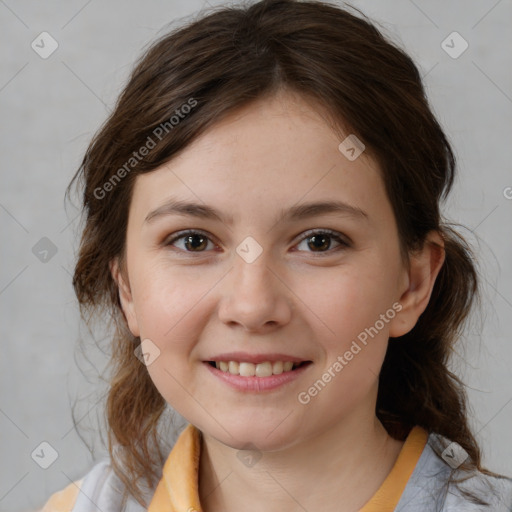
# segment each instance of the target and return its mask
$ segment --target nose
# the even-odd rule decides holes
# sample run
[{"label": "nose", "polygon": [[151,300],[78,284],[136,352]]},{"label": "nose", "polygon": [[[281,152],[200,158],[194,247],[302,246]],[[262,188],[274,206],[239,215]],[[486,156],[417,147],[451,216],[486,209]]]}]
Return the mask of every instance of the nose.
[{"label": "nose", "polygon": [[289,322],[291,318],[291,298],[293,294],[286,285],[284,277],[279,272],[270,267],[264,251],[255,262],[248,263],[238,256],[234,258],[234,267],[230,273],[230,277],[225,282],[218,314],[221,321],[230,326],[240,325],[246,330],[252,332],[264,332],[281,327]]}]

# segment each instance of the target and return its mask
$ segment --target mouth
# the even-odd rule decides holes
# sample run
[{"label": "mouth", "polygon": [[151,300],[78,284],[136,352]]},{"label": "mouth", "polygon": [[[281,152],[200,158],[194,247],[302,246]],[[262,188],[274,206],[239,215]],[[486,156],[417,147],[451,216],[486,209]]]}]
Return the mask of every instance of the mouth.
[{"label": "mouth", "polygon": [[302,361],[298,362],[292,361],[266,361],[258,363],[239,361],[231,361],[206,361],[210,366],[219,370],[227,374],[244,377],[269,377],[276,375],[293,372],[308,365],[312,364],[312,361]]}]

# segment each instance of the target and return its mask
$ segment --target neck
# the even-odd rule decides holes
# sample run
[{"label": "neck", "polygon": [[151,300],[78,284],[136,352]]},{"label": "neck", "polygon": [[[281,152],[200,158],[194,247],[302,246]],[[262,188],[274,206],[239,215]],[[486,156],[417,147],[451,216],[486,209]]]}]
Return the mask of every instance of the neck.
[{"label": "neck", "polygon": [[203,434],[199,474],[199,492],[204,512],[232,512],[241,510],[252,512],[264,510],[268,512],[288,512],[300,510],[321,510],[325,512],[356,512],[370,500],[392,469],[403,443],[390,437],[378,419],[374,418],[339,424],[314,437],[293,445],[285,450],[264,453],[256,464],[243,465],[237,456],[238,450],[229,447]]}]

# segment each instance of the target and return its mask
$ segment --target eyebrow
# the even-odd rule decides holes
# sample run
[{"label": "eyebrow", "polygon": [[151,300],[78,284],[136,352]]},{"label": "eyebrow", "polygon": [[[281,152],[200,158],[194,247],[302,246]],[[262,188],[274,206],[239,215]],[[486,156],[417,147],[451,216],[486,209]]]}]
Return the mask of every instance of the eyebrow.
[{"label": "eyebrow", "polygon": [[[281,209],[275,221],[276,223],[284,221],[297,221],[311,217],[329,214],[337,214],[343,216],[348,216],[358,220],[369,220],[368,214],[359,208],[337,200],[326,200],[328,201],[312,202],[299,204],[286,209]],[[213,207],[205,204],[193,203],[172,198],[164,204],[149,213],[146,217],[144,222],[149,223],[159,217],[172,215],[196,217],[197,218],[215,220],[228,225],[233,225],[233,216],[229,215],[225,215]]]}]

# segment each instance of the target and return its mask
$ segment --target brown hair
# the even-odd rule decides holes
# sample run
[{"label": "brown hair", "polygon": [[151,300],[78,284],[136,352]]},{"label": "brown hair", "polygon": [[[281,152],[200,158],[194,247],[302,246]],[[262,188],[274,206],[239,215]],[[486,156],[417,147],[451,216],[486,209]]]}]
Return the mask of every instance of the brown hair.
[{"label": "brown hair", "polygon": [[[410,252],[422,245],[429,230],[439,230],[445,242],[445,259],[426,309],[411,332],[391,341],[381,370],[376,414],[393,437],[403,440],[412,426],[418,425],[460,444],[471,457],[461,468],[482,470],[480,450],[468,424],[464,386],[448,368],[449,356],[478,294],[478,277],[470,248],[461,235],[440,219],[439,202],[447,196],[454,182],[455,158],[448,141],[429,106],[418,69],[406,53],[384,36],[368,19],[321,1],[266,0],[246,6],[216,8],[159,39],[142,55],[107,121],[94,137],[71,184],[79,178],[82,184],[85,221],[73,283],[83,313],[108,312],[115,326],[112,360],[113,371],[107,403],[108,439],[113,468],[133,496],[144,506],[140,485],[143,479],[151,486],[158,480],[164,455],[158,447],[159,420],[167,406],[133,351],[140,342],[129,332],[119,303],[118,290],[108,265],[116,256],[122,260],[133,181],[139,173],[150,172],[176,156],[206,129],[237,108],[281,90],[293,92],[315,105],[336,128],[356,134],[379,163],[386,190],[396,218],[404,263]],[[151,140],[156,145],[144,156],[133,153]]]}]

